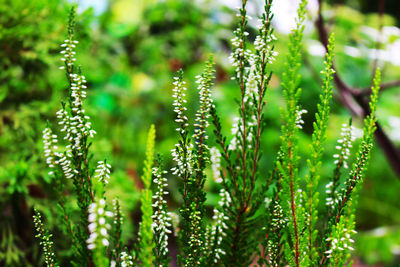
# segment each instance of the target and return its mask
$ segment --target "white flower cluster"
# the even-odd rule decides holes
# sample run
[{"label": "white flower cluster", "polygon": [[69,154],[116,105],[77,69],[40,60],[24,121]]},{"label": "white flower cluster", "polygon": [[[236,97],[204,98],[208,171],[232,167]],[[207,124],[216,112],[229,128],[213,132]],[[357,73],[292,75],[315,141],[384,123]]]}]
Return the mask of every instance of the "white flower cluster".
[{"label": "white flower cluster", "polygon": [[[195,82],[199,84],[198,88],[200,97],[200,105],[199,109],[196,114],[195,123],[194,125],[195,127],[193,138],[194,138],[196,143],[200,144],[199,138],[203,137],[204,139],[208,139],[208,136],[206,134],[206,129],[209,125],[208,118],[211,116],[209,112],[213,101],[211,97],[211,90],[210,86],[211,78],[209,73],[204,75],[200,75],[196,77],[197,81]],[[208,150],[208,146],[203,143],[205,150]]]},{"label": "white flower cluster", "polygon": [[261,54],[265,55],[266,56],[265,60],[270,64],[272,64],[279,52],[273,51],[273,47],[271,44],[278,39],[272,33],[268,32],[268,29],[264,26],[267,24],[265,18],[261,18],[263,19],[259,19],[259,23],[260,23],[258,27],[261,31],[261,32],[256,38],[254,42],[255,49]]},{"label": "white flower cluster", "polygon": [[[57,158],[60,157],[60,153],[55,151],[58,149],[58,148],[56,144],[58,142],[57,135],[53,134],[52,130],[49,128],[45,128],[43,131],[43,136],[44,150],[47,166],[48,164],[49,168],[54,169],[57,162]],[[51,175],[55,172],[51,171],[50,170],[49,175]]]},{"label": "white flower cluster", "polygon": [[99,181],[105,183],[103,184],[108,184],[110,176],[110,173],[111,165],[107,163],[104,161],[99,161],[95,173],[96,171],[96,175],[95,176]]},{"label": "white flower cluster", "polygon": [[249,60],[250,66],[250,74],[249,78],[250,80],[254,79],[257,84],[261,83],[262,78],[265,80],[268,78],[266,76],[262,77],[263,76],[262,69],[255,66],[263,64],[273,64],[275,57],[279,54],[275,50],[274,52],[272,43],[277,40],[275,36],[266,28],[266,22],[264,18],[259,20],[260,24],[259,26],[260,32],[256,37],[254,44],[256,52]]},{"label": "white flower cluster", "polygon": [[64,139],[69,141],[71,143],[66,147],[72,151],[76,151],[78,155],[82,155],[82,151],[81,147],[83,138],[88,136],[93,137],[96,132],[91,128],[91,122],[87,121],[91,118],[89,116],[85,115],[85,111],[82,107],[83,98],[86,98],[85,85],[86,81],[84,76],[76,74],[69,74],[72,80],[71,87],[72,107],[71,105],[72,116],[69,115],[67,110],[63,107],[62,109],[57,112],[57,118],[61,119],[58,124],[63,125],[62,132],[66,132]]},{"label": "white flower cluster", "polygon": [[109,211],[105,211],[105,207],[106,203],[104,198],[100,199],[100,200],[89,205],[89,210],[88,208],[89,214],[88,219],[89,223],[88,228],[90,235],[87,241],[89,250],[92,250],[96,248],[96,246],[103,246],[105,247],[109,245],[108,237],[108,231],[111,227],[106,221],[106,217],[113,217],[113,213]]},{"label": "white flower cluster", "polygon": [[238,117],[234,117],[232,126],[231,131],[233,137],[228,147],[228,150],[235,150],[240,144],[238,138],[236,138],[237,134],[239,130],[239,124],[240,118]]},{"label": "white flower cluster", "polygon": [[133,257],[124,251],[120,254],[121,267],[132,267],[134,266]]},{"label": "white flower cluster", "polygon": [[50,128],[45,128],[43,132],[43,137],[44,149],[46,160],[46,162],[51,170],[48,174],[53,176],[54,172],[54,169],[56,165],[60,166],[66,178],[72,178],[74,175],[74,173],[78,173],[78,171],[72,169],[72,165],[71,161],[67,157],[67,156],[60,152],[57,152],[58,147],[55,145],[58,141],[57,137]]},{"label": "white flower cluster", "polygon": [[343,163],[343,167],[347,169],[348,167],[347,161],[345,161],[349,158],[350,152],[350,148],[352,147],[352,143],[355,139],[355,138],[352,134],[354,127],[347,124],[342,124],[341,134],[342,138],[338,140],[338,144],[336,147],[337,150],[339,150],[339,153],[334,155],[333,157],[335,158],[334,164],[337,165]]},{"label": "white flower cluster", "polygon": [[278,228],[283,228],[288,221],[288,219],[284,217],[284,213],[283,210],[281,206],[278,202],[275,202],[273,213],[272,224],[273,227]]},{"label": "white flower cluster", "polygon": [[[241,68],[244,68],[247,63],[251,57],[252,56],[252,52],[248,49],[244,50],[242,47],[240,35],[242,34],[247,37],[248,33],[249,32],[244,31],[243,34],[240,28],[239,28],[234,31],[235,36],[231,41],[233,49],[231,50],[233,50],[229,58],[230,61],[233,67],[235,67],[235,76],[231,78],[234,79],[240,80],[241,78]],[[243,78],[247,77],[243,74]]]},{"label": "white flower cluster", "polygon": [[[232,127],[231,132],[233,136],[228,147],[228,150],[234,150],[238,149],[240,150],[242,149],[241,136],[238,135],[240,128],[240,132],[244,132],[244,128],[242,122],[239,117],[235,117],[234,120]],[[252,148],[251,141],[252,143],[254,129],[257,125],[257,120],[256,116],[253,115],[247,122],[247,134],[246,139],[248,142],[247,146],[250,150]]]},{"label": "white flower cluster", "polygon": [[174,161],[177,162],[177,166],[176,166],[172,168],[171,169],[173,175],[178,175],[182,177],[186,174],[190,176],[193,172],[193,167],[191,164],[193,156],[193,151],[194,147],[192,143],[191,143],[187,145],[186,150],[186,155],[183,154],[185,154],[180,144],[175,144],[175,149],[171,150],[173,158]]},{"label": "white flower cluster", "polygon": [[177,128],[176,131],[181,132],[182,135],[183,133],[183,128],[188,127],[189,125],[187,116],[183,114],[187,109],[184,105],[187,101],[184,97],[186,96],[185,91],[187,90],[185,86],[186,82],[182,80],[181,81],[179,77],[174,77],[174,81],[173,83],[175,86],[173,90],[174,94],[173,93],[174,103],[173,101],[174,110],[177,114],[177,119],[176,117],[175,122],[182,124],[182,128]]},{"label": "white flower cluster", "polygon": [[[62,55],[61,61],[66,62],[64,63],[68,66],[66,67],[71,67],[76,59],[75,57],[74,57],[76,53],[77,52],[73,51],[78,41],[70,39],[66,39],[62,45],[61,43],[61,47],[65,50],[63,50],[60,52]],[[65,66],[61,66],[60,69],[65,69]]]},{"label": "white flower cluster", "polygon": [[221,167],[221,154],[218,148],[214,147],[213,146],[210,150],[210,154],[211,166],[213,174],[213,177],[216,183],[220,183],[222,182],[222,178],[220,173]]},{"label": "white flower cluster", "polygon": [[333,210],[334,209],[334,205],[335,203],[339,203],[338,195],[337,195],[334,200],[331,196],[333,188],[334,183],[331,180],[326,186],[326,191],[325,191],[327,195],[326,202],[326,206],[330,206]]},{"label": "white flower cluster", "polygon": [[302,119],[302,115],[307,113],[307,110],[304,109],[300,110],[298,106],[297,108],[296,115],[296,119],[295,123],[297,128],[302,129],[302,125],[304,124],[304,120]]},{"label": "white flower cluster", "polygon": [[327,258],[331,258],[333,253],[348,250],[352,251],[354,250],[353,245],[354,241],[351,237],[351,233],[352,234],[358,233],[354,230],[350,230],[346,228],[342,228],[344,229],[340,232],[342,233],[342,237],[338,238],[327,238],[327,241],[331,241],[331,245],[329,250],[325,251],[325,254],[327,254]]},{"label": "white flower cluster", "polygon": [[66,178],[70,179],[70,178],[74,177],[74,173],[76,174],[80,173],[75,169],[73,171],[71,160],[69,160],[65,155],[61,157],[56,163],[60,165],[64,174]]},{"label": "white flower cluster", "polygon": [[215,256],[214,261],[216,263],[221,259],[221,255],[225,255],[225,251],[220,247],[224,237],[226,237],[226,231],[228,228],[226,223],[229,219],[227,215],[223,212],[226,208],[230,206],[232,201],[229,193],[222,188],[220,191],[221,200],[217,203],[219,204],[219,209],[214,208],[214,213],[213,218],[215,222],[211,229],[211,244],[216,244]]},{"label": "white flower cluster", "polygon": [[154,208],[154,212],[152,216],[153,220],[153,224],[152,226],[153,230],[159,234],[160,250],[165,256],[168,252],[168,234],[172,233],[170,229],[172,225],[171,219],[169,215],[166,210],[166,206],[167,202],[166,203],[165,196],[169,194],[164,188],[168,186],[167,179],[162,176],[168,172],[159,170],[159,168],[155,167],[153,169],[153,173],[155,177],[153,181],[157,188],[155,193],[153,196],[154,202],[152,205]]}]

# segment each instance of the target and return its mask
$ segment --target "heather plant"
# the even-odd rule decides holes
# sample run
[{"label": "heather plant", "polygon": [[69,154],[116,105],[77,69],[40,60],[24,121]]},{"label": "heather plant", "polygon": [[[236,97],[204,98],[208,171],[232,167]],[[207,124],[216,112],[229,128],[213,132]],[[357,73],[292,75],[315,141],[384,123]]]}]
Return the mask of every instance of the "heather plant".
[{"label": "heather plant", "polygon": [[[134,248],[130,250],[121,238],[123,218],[118,199],[113,200],[113,209],[107,199],[107,186],[111,172],[111,165],[104,159],[94,166],[90,150],[92,139],[95,134],[84,108],[86,81],[81,69],[76,65],[74,48],[78,43],[74,38],[74,9],[71,10],[68,26],[68,37],[61,46],[63,66],[69,86],[69,97],[57,114],[64,138],[60,140],[50,124],[43,132],[45,157],[59,196],[59,211],[65,227],[65,232],[74,248],[74,254],[69,262],[75,266],[169,266],[171,260],[169,238],[177,236],[177,262],[179,266],[247,266],[253,263],[259,266],[349,266],[355,231],[355,212],[357,196],[372,149],[376,118],[375,114],[380,83],[380,70],[376,71],[371,92],[369,111],[364,120],[363,134],[358,150],[352,152],[352,120],[343,125],[341,136],[336,147],[339,152],[333,156],[334,171],[330,177],[323,177],[327,184],[321,184],[321,168],[325,145],[333,86],[335,37],[330,35],[322,73],[323,80],[313,126],[312,141],[307,156],[299,152],[299,135],[303,125],[302,114],[308,112],[301,107],[300,69],[302,58],[302,42],[307,1],[302,0],[298,9],[296,24],[289,37],[289,50],[282,79],[283,96],[286,104],[282,112],[281,145],[275,156],[274,166],[268,175],[260,171],[260,160],[263,154],[273,157],[274,153],[263,148],[261,139],[265,126],[264,113],[266,92],[270,87],[274,60],[277,55],[274,46],[275,37],[271,22],[273,15],[271,11],[272,0],[266,0],[257,35],[252,44],[248,38],[247,0],[243,0],[238,15],[239,21],[232,40],[233,51],[230,58],[234,71],[232,79],[236,81],[238,89],[237,116],[232,127],[232,138],[228,140],[212,96],[215,74],[213,57],[206,62],[203,73],[196,77],[199,105],[193,122],[188,116],[187,89],[183,70],[179,70],[173,82],[173,103],[178,141],[171,151],[175,166],[170,169],[171,175],[179,180],[182,202],[179,208],[179,222],[174,222],[167,203],[168,171],[161,156],[155,157],[155,126],[150,126],[142,178],[141,204],[142,218]],[[39,211],[35,210],[34,221],[47,266],[58,266],[59,262],[53,239]],[[205,184],[210,172],[219,183],[220,199],[210,219],[207,213]],[[72,183],[77,202],[79,218],[73,222],[65,189],[65,183]],[[349,154],[355,154],[355,162],[350,166]],[[319,195],[320,186],[326,187],[326,195]],[[326,216],[320,216],[319,211],[327,209]],[[210,136],[210,123],[214,130]]]}]

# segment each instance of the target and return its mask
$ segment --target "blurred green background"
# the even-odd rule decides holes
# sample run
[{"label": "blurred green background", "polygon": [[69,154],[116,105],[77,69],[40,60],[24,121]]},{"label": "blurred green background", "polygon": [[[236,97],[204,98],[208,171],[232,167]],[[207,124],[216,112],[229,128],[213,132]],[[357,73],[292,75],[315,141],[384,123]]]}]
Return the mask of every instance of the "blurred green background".
[{"label": "blurred green background", "polygon": [[[163,154],[168,168],[172,166],[170,151],[177,140],[172,105],[172,77],[179,68],[183,68],[189,91],[189,113],[193,115],[197,107],[197,92],[194,77],[200,73],[209,54],[214,54],[217,71],[214,98],[227,136],[237,111],[233,104],[240,94],[235,82],[230,80],[232,69],[228,60],[232,32],[236,25],[235,7],[239,5],[239,1],[129,0],[72,2],[60,0],[0,0],[0,266],[41,266],[40,252],[34,237],[31,217],[33,204],[45,214],[49,228],[53,228],[58,252],[67,257],[71,252],[59,237],[62,226],[56,225],[57,199],[44,161],[41,135],[48,119],[56,128],[55,112],[61,107],[60,102],[68,93],[64,73],[57,68],[61,65],[59,51],[66,34],[66,22],[71,4],[78,3],[76,38],[80,42],[77,49],[77,58],[88,81],[87,113],[91,116],[94,128],[97,132],[92,149],[95,160],[107,159],[114,167],[107,198],[120,197],[127,220],[124,239],[132,245],[140,218],[138,202],[140,192],[146,133],[152,122],[157,126],[157,152]],[[337,1],[331,0],[323,5],[323,14],[327,22],[326,26],[336,34],[336,66],[344,80],[353,87],[364,88],[370,85],[373,67],[377,64],[383,69],[383,81],[400,80],[400,5],[397,0],[388,1],[362,0]],[[373,151],[372,160],[360,194],[358,209],[355,261],[360,266],[397,266],[400,262],[400,178],[393,172],[380,148],[376,146]],[[274,74],[267,96],[266,119],[267,123],[262,145],[264,152],[261,170],[269,171],[280,144],[280,108],[284,105],[279,82],[287,51],[288,33],[293,22],[296,0],[275,0],[276,51],[280,52],[273,67]],[[314,24],[318,9],[317,1],[311,1],[304,45],[304,63],[301,70],[303,94],[301,101],[308,113],[304,116],[305,124],[300,147],[302,155],[307,155],[321,77],[319,72],[323,65],[323,48],[318,40]],[[400,149],[400,87],[384,90],[379,101],[378,118],[392,141]],[[335,91],[322,176],[322,184],[333,171],[333,157],[341,123],[346,123],[351,115],[339,102]],[[249,24],[250,39],[254,39],[256,19],[262,6],[262,1],[249,1],[249,11],[254,19]],[[181,201],[178,191],[179,180],[169,177],[170,208],[174,209]],[[207,185],[209,210],[217,202],[218,185],[211,178]],[[355,127],[362,128],[362,119],[354,117]],[[379,5],[384,4],[383,14],[379,15]]]}]

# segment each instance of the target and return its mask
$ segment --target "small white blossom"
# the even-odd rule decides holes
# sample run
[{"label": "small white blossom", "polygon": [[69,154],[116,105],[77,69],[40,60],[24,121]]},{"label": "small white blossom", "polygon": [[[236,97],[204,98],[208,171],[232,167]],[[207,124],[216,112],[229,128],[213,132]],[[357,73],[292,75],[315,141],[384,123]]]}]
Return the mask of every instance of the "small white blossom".
[{"label": "small white blossom", "polygon": [[211,166],[213,174],[213,179],[214,177],[215,182],[220,183],[222,182],[222,179],[220,171],[221,169],[221,154],[219,150],[215,147],[212,147],[210,150]]},{"label": "small white blossom", "polygon": [[133,257],[124,251],[122,252],[121,253],[119,257],[121,262],[121,267],[132,267],[134,266]]},{"label": "small white blossom", "polygon": [[350,154],[350,148],[352,148],[352,143],[355,139],[356,138],[352,135],[353,129],[355,127],[351,126],[351,127],[347,124],[342,124],[341,134],[342,138],[338,140],[338,144],[336,147],[337,151],[338,149],[338,153],[333,156],[335,159],[334,164],[337,165],[342,164],[344,168],[348,169],[347,159],[349,158]]},{"label": "small white blossom", "polygon": [[88,240],[87,238],[88,249],[91,250],[95,249],[97,247],[102,246],[106,247],[109,246],[108,236],[108,231],[111,227],[106,221],[106,217],[113,217],[113,212],[105,211],[105,207],[106,203],[104,198],[90,204],[88,209],[89,213],[88,219],[89,223],[88,228],[90,234]]},{"label": "small white blossom", "polygon": [[95,173],[96,171],[96,175],[95,176],[97,179],[105,184],[108,184],[110,176],[110,173],[111,165],[107,163],[104,161],[99,161]]},{"label": "small white blossom", "polygon": [[303,126],[304,122],[302,118],[302,115],[308,112],[304,109],[300,110],[298,106],[296,113],[296,119],[295,123],[297,128],[302,129],[302,124]]},{"label": "small white blossom", "polygon": [[76,60],[75,56],[76,52],[74,50],[78,41],[73,40],[70,38],[68,39],[66,39],[62,45],[61,43],[61,47],[64,49],[59,53],[62,55],[61,61],[64,62],[64,65],[59,68],[61,69],[65,69],[65,66],[65,64],[68,68],[72,67],[72,66]]}]

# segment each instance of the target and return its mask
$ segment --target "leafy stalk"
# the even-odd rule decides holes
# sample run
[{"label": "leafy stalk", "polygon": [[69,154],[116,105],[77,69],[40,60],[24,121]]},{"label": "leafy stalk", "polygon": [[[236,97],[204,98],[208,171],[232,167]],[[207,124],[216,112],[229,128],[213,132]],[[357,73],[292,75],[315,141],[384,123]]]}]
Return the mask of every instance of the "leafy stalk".
[{"label": "leafy stalk", "polygon": [[282,146],[281,150],[283,154],[282,162],[278,162],[278,167],[283,178],[281,196],[283,210],[287,213],[287,217],[290,218],[288,225],[290,234],[290,238],[293,242],[291,252],[287,255],[293,265],[299,267],[303,256],[303,249],[300,245],[301,233],[304,223],[300,214],[304,214],[304,208],[299,206],[300,200],[298,170],[297,133],[299,126],[299,116],[300,110],[298,104],[298,100],[302,90],[298,87],[300,80],[300,76],[299,72],[301,57],[302,42],[304,27],[303,23],[305,18],[307,0],[302,0],[298,9],[296,27],[289,36],[290,40],[288,45],[289,49],[289,54],[287,57],[287,61],[283,75],[283,93],[286,100],[286,112],[284,115],[285,123],[282,127]]},{"label": "leafy stalk", "polygon": [[42,247],[45,259],[45,262],[48,267],[52,267],[59,266],[57,262],[56,257],[54,252],[53,243],[51,240],[52,235],[45,229],[41,218],[41,215],[37,209],[35,207],[34,212],[34,217],[33,215],[35,226],[37,233],[36,237],[40,240],[40,244]]},{"label": "leafy stalk", "polygon": [[324,75],[322,87],[322,93],[320,96],[320,103],[317,105],[318,111],[315,115],[315,122],[313,123],[314,129],[312,136],[312,141],[310,153],[310,157],[307,161],[309,169],[309,173],[306,177],[308,202],[308,224],[307,222],[308,230],[307,232],[308,236],[308,256],[311,262],[313,262],[317,252],[314,246],[318,231],[315,228],[318,218],[317,209],[319,201],[319,196],[317,189],[320,177],[319,172],[322,161],[321,163],[322,154],[324,150],[323,145],[326,139],[326,132],[328,123],[328,119],[330,111],[330,101],[332,97],[332,83],[334,71],[333,67],[332,67],[334,55],[334,36],[332,33],[329,39],[328,49],[324,63],[325,69],[321,72]]},{"label": "leafy stalk", "polygon": [[142,180],[144,184],[144,188],[141,193],[141,202],[142,220],[140,230],[140,250],[139,257],[142,266],[151,267],[154,261],[153,252],[154,243],[153,240],[153,231],[152,227],[153,223],[152,214],[153,216],[152,199],[152,192],[150,187],[152,179],[152,167],[154,159],[155,130],[154,125],[152,125],[148,133],[146,153],[146,159],[144,165]]}]

